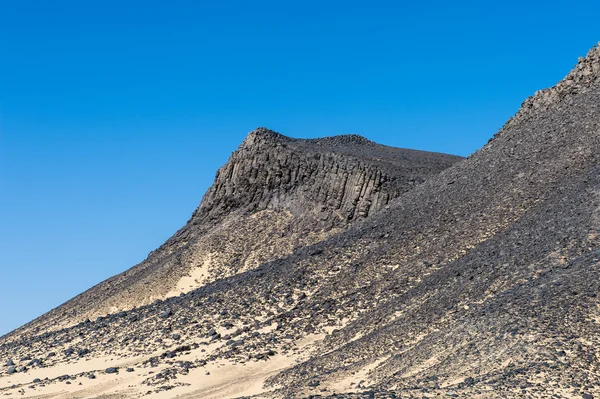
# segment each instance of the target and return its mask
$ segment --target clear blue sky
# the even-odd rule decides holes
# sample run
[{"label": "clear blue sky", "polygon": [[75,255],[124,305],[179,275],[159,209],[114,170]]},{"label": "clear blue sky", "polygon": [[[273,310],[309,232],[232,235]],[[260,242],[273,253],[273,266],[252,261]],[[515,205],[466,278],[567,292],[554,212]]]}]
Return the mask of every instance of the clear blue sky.
[{"label": "clear blue sky", "polygon": [[186,222],[217,171],[249,130],[262,125],[291,136],[303,138],[354,132],[384,144],[467,155],[483,145],[535,90],[555,84],[600,38],[598,27],[599,1],[506,1],[502,2],[462,1],[210,1],[63,1],[0,0],[0,294],[0,334],[6,333],[108,277],[136,264]]}]

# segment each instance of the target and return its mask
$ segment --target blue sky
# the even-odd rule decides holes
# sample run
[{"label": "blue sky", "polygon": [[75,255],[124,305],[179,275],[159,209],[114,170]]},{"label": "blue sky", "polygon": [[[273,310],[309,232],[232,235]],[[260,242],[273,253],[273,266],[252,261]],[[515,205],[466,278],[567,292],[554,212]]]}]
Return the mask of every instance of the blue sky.
[{"label": "blue sky", "polygon": [[40,315],[100,281],[136,264],[186,222],[214,177],[215,172],[251,129],[262,125],[294,137],[314,137],[354,132],[384,144],[467,155],[482,146],[534,91],[557,83],[600,38],[597,21],[599,2],[506,1],[502,2],[432,1],[218,1],[0,1],[0,293],[0,335]]}]

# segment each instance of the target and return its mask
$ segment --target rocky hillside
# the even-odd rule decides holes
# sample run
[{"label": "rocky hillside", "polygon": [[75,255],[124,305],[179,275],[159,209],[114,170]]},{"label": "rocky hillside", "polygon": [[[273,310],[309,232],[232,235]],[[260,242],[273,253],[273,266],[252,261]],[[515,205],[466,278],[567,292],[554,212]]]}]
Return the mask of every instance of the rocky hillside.
[{"label": "rocky hillside", "polygon": [[[481,150],[388,202],[375,212],[369,207],[366,219],[324,239],[245,271],[212,281],[188,293],[53,331],[11,335],[0,340],[0,359],[10,361],[0,372],[0,390],[5,395],[124,398],[146,396],[192,398],[421,398],[446,397],[485,398],[571,398],[592,399],[600,396],[600,150],[600,48],[595,47],[557,87],[537,93]],[[207,199],[192,218],[218,218],[229,207]],[[247,196],[262,198],[260,194],[240,194],[233,207],[247,213]],[[362,215],[355,211],[341,213],[341,219]],[[270,212],[273,201],[259,201]]]},{"label": "rocky hillside", "polygon": [[283,257],[302,247],[318,242],[342,231],[355,222],[379,211],[391,201],[462,158],[455,156],[381,146],[357,135],[349,135],[310,140],[292,139],[264,128],[251,132],[225,165],[218,171],[213,185],[207,192],[189,222],[162,246],[151,253],[144,262],[96,286],[27,326],[40,331],[65,327],[89,319],[147,304],[184,293],[208,283],[251,269],[264,262]]}]

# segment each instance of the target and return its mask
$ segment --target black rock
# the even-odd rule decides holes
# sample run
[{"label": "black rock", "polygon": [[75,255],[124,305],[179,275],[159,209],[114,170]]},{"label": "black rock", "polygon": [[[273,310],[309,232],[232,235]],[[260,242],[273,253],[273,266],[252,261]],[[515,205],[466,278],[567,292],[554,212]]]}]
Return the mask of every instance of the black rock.
[{"label": "black rock", "polygon": [[77,352],[78,356],[81,357],[82,357],[90,353],[90,350],[88,349],[79,349]]}]

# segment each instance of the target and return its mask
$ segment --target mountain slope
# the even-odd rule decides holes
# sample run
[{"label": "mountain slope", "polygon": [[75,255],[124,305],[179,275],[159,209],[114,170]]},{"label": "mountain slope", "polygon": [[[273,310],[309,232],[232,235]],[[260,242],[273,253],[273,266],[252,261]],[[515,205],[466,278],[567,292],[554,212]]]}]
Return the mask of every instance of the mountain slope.
[{"label": "mountain slope", "polygon": [[393,199],[458,161],[461,157],[382,146],[356,135],[349,135],[310,140],[292,139],[264,128],[252,131],[225,165],[218,171],[214,183],[186,225],[142,263],[94,287],[27,326],[39,331],[64,327],[83,321],[178,295],[219,279],[253,268],[266,261],[280,258],[303,246],[315,243],[344,230],[353,222],[365,218],[383,208]]},{"label": "mountain slope", "polygon": [[[292,398],[328,396],[340,398],[407,397],[539,398],[570,397],[589,399],[600,395],[600,173],[600,51],[596,46],[556,87],[536,93],[483,149],[399,196],[375,214],[326,239],[249,270],[208,283],[187,294],[53,332],[9,337],[0,341],[0,357],[41,357],[53,348],[70,350],[42,361],[49,369],[35,369],[1,377],[8,393],[25,388],[32,377],[70,364],[83,374],[69,374],[68,379],[80,382],[92,369],[105,380],[96,384],[83,381],[96,394],[137,397],[147,392],[168,397],[265,397]],[[106,365],[135,368],[135,375],[123,372],[117,377],[86,365],[86,359],[106,359]],[[54,387],[61,382],[56,371],[53,380],[43,384]]]}]

